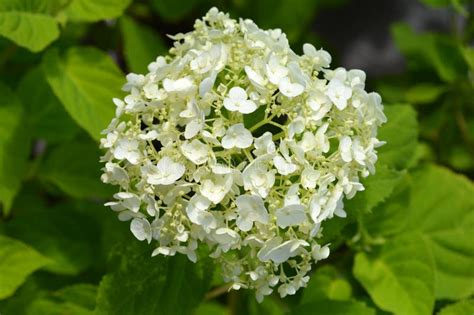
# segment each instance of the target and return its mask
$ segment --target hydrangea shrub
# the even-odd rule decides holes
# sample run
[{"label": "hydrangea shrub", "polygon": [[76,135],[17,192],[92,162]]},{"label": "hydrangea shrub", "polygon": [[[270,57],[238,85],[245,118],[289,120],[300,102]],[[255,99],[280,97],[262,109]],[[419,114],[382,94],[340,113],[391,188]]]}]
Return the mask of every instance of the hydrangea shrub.
[{"label": "hydrangea shrub", "polygon": [[196,21],[192,32],[173,36],[175,43],[168,56],[160,56],[148,66],[149,74],[128,74],[124,90],[129,93],[123,100],[115,99],[116,116],[105,131],[100,145],[107,150],[102,159],[105,163],[102,181],[120,187],[113,202],[106,203],[118,214],[120,220],[129,221],[131,232],[139,241],[146,241],[156,247],[152,255],[166,255],[185,254],[194,263],[198,258],[198,247],[207,246],[211,251],[210,255],[221,265],[222,275],[233,289],[254,288],[259,301],[277,289],[282,297],[295,292],[306,285],[312,264],[329,256],[329,245],[318,241],[323,232],[321,223],[335,216],[345,217],[344,200],[365,189],[359,180],[374,173],[378,147],[384,143],[377,139],[377,128],[386,121],[380,96],[374,92],[365,92],[365,74],[362,70],[330,69],[331,55],[308,44],[303,45],[304,55],[298,55],[290,47],[286,36],[280,29],[262,30],[253,21],[246,19],[235,20],[213,7],[202,19]]},{"label": "hydrangea shrub", "polygon": [[[285,30],[262,30],[249,20],[235,21],[213,8],[192,30],[193,21],[207,12],[210,1],[140,0],[70,0],[7,0],[0,3],[0,67],[6,75],[0,82],[0,272],[0,313],[5,314],[111,314],[115,315],[238,314],[374,314],[417,315],[474,314],[474,254],[473,115],[474,50],[470,42],[469,23],[454,23],[455,28],[429,31],[432,25],[421,21],[414,31],[408,24],[371,18],[371,9],[394,4],[361,4],[358,15],[346,16],[354,7],[346,1],[219,1],[222,10],[253,18],[260,27]],[[336,69],[328,53],[303,43],[317,38],[332,43],[341,28],[354,36],[337,45],[344,49],[331,51],[344,64],[355,62],[369,73],[376,70],[391,77],[368,75],[367,86],[363,71]],[[473,20],[467,0],[441,1],[424,0],[413,4],[422,16],[433,15],[429,5],[461,22]],[[379,38],[391,39],[407,63],[395,72],[396,54],[379,54],[387,48]],[[372,28],[380,28],[375,39],[365,27],[349,29],[344,24],[332,25],[344,16],[346,24],[355,18]],[[192,33],[175,35],[175,46],[168,52],[162,37],[178,30]],[[360,36],[377,50],[361,50]],[[364,92],[373,86],[383,97],[383,111],[377,94]],[[286,37],[298,54],[290,51]],[[377,59],[366,66],[367,57]]]}]

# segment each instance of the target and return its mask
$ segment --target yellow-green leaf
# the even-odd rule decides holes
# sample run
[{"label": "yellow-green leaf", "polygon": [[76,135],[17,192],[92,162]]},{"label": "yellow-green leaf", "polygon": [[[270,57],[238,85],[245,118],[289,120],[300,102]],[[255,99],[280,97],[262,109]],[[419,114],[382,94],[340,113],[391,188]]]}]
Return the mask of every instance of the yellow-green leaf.
[{"label": "yellow-green leaf", "polygon": [[394,239],[384,245],[374,253],[368,254],[360,252],[356,255],[353,272],[355,276],[367,291],[376,305],[382,309],[398,315],[432,315],[435,300],[434,291],[435,274],[430,252],[421,236],[412,234]]},{"label": "yellow-green leaf", "polygon": [[100,137],[100,132],[107,127],[114,114],[113,97],[122,97],[121,87],[124,82],[121,72],[109,56],[99,50],[92,48],[75,47],[68,50],[64,55],[60,55],[58,50],[51,50],[45,54],[42,65],[48,82],[63,105],[76,122],[90,134],[97,141]]},{"label": "yellow-green leaf", "polygon": [[119,17],[123,12],[130,4],[132,0],[99,0],[101,1],[93,0],[73,0],[66,10],[66,14],[69,19],[73,21],[90,22],[95,22],[101,20],[107,19],[111,19]]},{"label": "yellow-green leaf", "polygon": [[30,150],[30,140],[25,120],[23,108],[16,95],[8,88],[0,83],[0,95],[2,95],[0,102],[0,204],[3,205],[3,211],[6,216],[9,213],[15,196],[20,188],[26,164]]},{"label": "yellow-green leaf", "polygon": [[26,48],[34,52],[39,52],[45,48],[59,36],[59,28],[57,22],[53,17],[40,13],[13,11],[9,11],[7,12],[0,12],[0,35],[10,39],[18,45]]},{"label": "yellow-green leaf", "polygon": [[30,247],[20,241],[0,235],[0,299],[6,298],[12,295],[15,291],[25,280],[31,273],[44,266],[49,262],[48,259],[43,256]]}]

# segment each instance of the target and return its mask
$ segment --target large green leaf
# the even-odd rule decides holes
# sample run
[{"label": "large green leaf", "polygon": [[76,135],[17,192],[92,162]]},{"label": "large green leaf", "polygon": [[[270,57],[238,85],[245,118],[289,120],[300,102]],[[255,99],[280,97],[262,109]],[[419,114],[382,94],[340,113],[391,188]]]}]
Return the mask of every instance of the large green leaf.
[{"label": "large green leaf", "polygon": [[25,125],[24,110],[16,95],[8,88],[0,83],[0,95],[2,95],[0,102],[0,202],[3,206],[3,211],[6,216],[11,208],[12,202],[20,187],[21,182],[30,150],[30,141],[28,131]]},{"label": "large green leaf", "polygon": [[298,315],[376,315],[375,310],[367,306],[363,303],[354,301],[344,301],[322,300],[300,305],[292,310],[291,314]]},{"label": "large green leaf", "polygon": [[63,300],[68,302],[73,303],[87,309],[92,310],[95,308],[97,291],[97,287],[95,285],[87,284],[77,284],[65,287],[64,287],[59,290],[55,292],[55,297],[56,296]]},{"label": "large green leaf", "polygon": [[[260,303],[255,299],[255,295],[253,291],[248,291],[246,295],[245,294],[246,299],[243,299],[237,303],[242,304],[234,310],[238,314],[258,315],[262,314],[281,315],[287,315],[287,313],[282,306],[280,297],[275,296],[271,296],[265,297],[263,301]],[[237,295],[237,292],[231,293],[232,294]]]},{"label": "large green leaf", "polygon": [[45,55],[43,61],[43,69],[46,75],[48,82],[56,95],[73,118],[82,127],[95,139],[99,139],[101,131],[106,128],[113,116],[114,112],[114,106],[111,98],[123,96],[120,90],[124,80],[120,71],[107,54],[93,48],[81,48],[77,47],[69,49],[62,57],[57,50],[48,51]]},{"label": "large green leaf", "polygon": [[358,253],[355,258],[354,269],[354,275],[368,292],[375,304],[384,310],[402,315],[427,315],[432,314],[435,299],[434,292],[435,273],[430,251],[421,236],[414,234],[396,238],[387,243],[372,254]]},{"label": "large green leaf", "polygon": [[59,29],[56,21],[53,17],[39,13],[15,11],[0,11],[0,35],[5,37],[13,41],[18,45],[26,48],[34,52],[41,51],[59,36]]},{"label": "large green leaf", "polygon": [[385,107],[384,111],[389,121],[379,129],[378,137],[379,139],[387,142],[385,145],[378,149],[379,155],[379,159],[378,163],[383,164],[389,167],[393,167],[399,169],[404,169],[409,165],[416,151],[418,128],[415,111],[409,105],[393,105]]},{"label": "large green leaf", "polygon": [[228,315],[228,311],[227,311],[226,307],[222,306],[221,304],[208,302],[209,303],[203,303],[199,305],[194,314],[195,315]]},{"label": "large green leaf", "polygon": [[103,0],[99,1],[93,0],[73,0],[66,10],[67,17],[72,21],[91,22],[95,22],[100,20],[117,18],[122,14],[124,10],[128,7],[132,0]]},{"label": "large green leaf", "polygon": [[350,300],[352,293],[352,289],[351,285],[344,275],[333,266],[331,265],[326,265],[318,269],[312,274],[307,286],[303,291],[303,296],[301,300],[301,304],[308,304],[316,301],[329,299],[330,300],[340,300],[338,301]]},{"label": "large green leaf", "polygon": [[27,245],[19,241],[0,235],[0,299],[6,298],[13,294],[15,291],[25,280],[31,273],[44,266],[49,262],[48,259],[43,256]]},{"label": "large green leaf", "polygon": [[63,288],[55,292],[50,296],[46,296],[38,298],[31,303],[26,310],[25,314],[28,315],[94,315],[95,302],[97,290],[96,286],[85,284],[77,284],[79,285],[74,285]]},{"label": "large green leaf", "polygon": [[409,177],[403,180],[392,197],[384,204],[374,210],[372,215],[366,216],[361,220],[365,228],[373,238],[381,237],[386,238],[402,234],[419,233],[433,256],[436,269],[435,286],[436,298],[455,299],[468,297],[474,293],[474,244],[472,240],[472,232],[474,228],[474,185],[467,179],[441,167],[429,165],[419,169]]},{"label": "large green leaf", "polygon": [[208,288],[211,278],[212,263],[201,261],[196,264],[191,262],[184,256],[180,254],[173,257],[150,257],[150,251],[149,246],[135,241],[129,245],[121,244],[116,253],[111,259],[116,265],[116,269],[104,277],[99,287],[97,303],[97,313],[118,315],[125,314],[143,315],[148,314],[172,315],[189,314],[199,304]]},{"label": "large green leaf", "polygon": [[130,17],[125,16],[120,19],[120,26],[124,42],[124,53],[129,70],[136,73],[143,73],[147,72],[147,65],[156,59],[157,56],[166,52],[167,50],[165,45],[159,35],[149,28],[136,22]]},{"label": "large green leaf", "polygon": [[105,197],[109,197],[113,194],[114,188],[101,182],[100,177],[101,173],[100,169],[102,165],[98,162],[101,154],[97,146],[91,141],[77,141],[73,142],[64,143],[53,149],[49,156],[46,159],[40,169],[40,178],[56,185],[64,192],[76,198]]},{"label": "large green leaf", "polygon": [[474,244],[473,240],[474,222],[474,185],[467,179],[441,167],[433,166],[428,166],[419,170],[413,175],[412,194],[410,205],[405,213],[405,219],[407,223],[401,233],[408,233],[412,231],[419,231],[433,254],[436,267],[436,297],[441,298],[457,299],[471,296],[474,292]]},{"label": "large green leaf", "polygon": [[53,15],[55,14],[66,5],[71,0],[53,0],[55,1],[47,0],[0,0],[0,11],[14,11],[29,12],[46,14]]},{"label": "large green leaf", "polygon": [[71,204],[62,204],[52,207],[43,207],[32,202],[29,209],[19,209],[14,219],[4,224],[5,232],[9,235],[30,244],[33,248],[51,260],[51,263],[44,267],[44,269],[54,273],[70,275],[76,275],[90,267],[94,264],[99,253],[99,246],[98,240],[100,237],[99,229],[94,220],[76,211]]},{"label": "large green leaf", "polygon": [[470,315],[474,314],[474,299],[469,299],[471,300],[464,300],[447,306],[442,309],[438,314],[439,315]]},{"label": "large green leaf", "polygon": [[40,298],[33,301],[26,311],[25,315],[83,315],[92,315],[94,314],[93,310],[89,310],[75,304],[66,302],[59,302],[51,299],[45,298]]},{"label": "large green leaf", "polygon": [[50,88],[40,67],[36,67],[26,74],[20,82],[17,92],[28,113],[33,113],[26,117],[30,129],[35,138],[45,139],[49,142],[58,142],[72,139],[80,130],[76,124],[65,110]]},{"label": "large green leaf", "polygon": [[380,204],[372,210],[370,214],[359,217],[360,223],[368,233],[368,235],[376,239],[379,238],[387,238],[392,237],[400,233],[406,224],[406,212],[409,206],[411,191],[411,183],[409,174],[405,174],[394,189],[392,195],[384,202]]},{"label": "large green leaf", "polygon": [[369,212],[376,206],[382,202],[391,195],[395,187],[402,177],[403,173],[389,168],[382,164],[383,165],[377,166],[376,174],[370,176],[362,180],[365,190],[359,193],[352,199],[345,202],[345,207],[351,212],[355,212],[359,214],[363,214]]}]

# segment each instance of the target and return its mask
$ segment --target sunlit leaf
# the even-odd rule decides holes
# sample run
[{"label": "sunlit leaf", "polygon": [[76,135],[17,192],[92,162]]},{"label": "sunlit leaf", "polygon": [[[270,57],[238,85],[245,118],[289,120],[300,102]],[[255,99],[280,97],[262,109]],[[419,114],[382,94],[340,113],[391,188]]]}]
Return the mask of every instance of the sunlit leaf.
[{"label": "sunlit leaf", "polygon": [[470,315],[474,314],[474,299],[469,299],[471,300],[463,300],[456,303],[454,303],[443,308],[438,314],[439,315]]},{"label": "sunlit leaf", "polygon": [[341,301],[348,300],[352,297],[352,289],[351,285],[344,275],[333,266],[331,265],[327,265],[317,269],[311,276],[307,287],[302,291],[303,296],[301,300],[302,304],[328,299],[331,300],[337,300]]},{"label": "sunlit leaf", "polygon": [[323,300],[318,301],[300,305],[292,310],[290,314],[299,315],[311,315],[315,314],[322,315],[376,315],[375,310],[371,308],[360,302],[352,301],[341,301]]},{"label": "sunlit leaf", "polygon": [[467,179],[441,167],[430,166],[421,169],[413,175],[412,194],[410,205],[406,212],[405,220],[407,223],[402,233],[407,233],[411,231],[419,231],[433,254],[436,268],[436,294],[437,298],[457,299],[467,297],[474,293],[474,243],[472,239],[472,232],[474,228],[474,185]]},{"label": "sunlit leaf", "polygon": [[46,258],[30,247],[19,241],[0,235],[0,299],[6,298],[13,294],[18,287],[22,284],[29,275],[38,269],[44,266],[50,261]]},{"label": "sunlit leaf", "polygon": [[383,164],[389,167],[393,167],[397,169],[404,169],[410,164],[416,149],[418,129],[415,111],[408,105],[393,105],[385,107],[384,111],[389,121],[379,129],[378,136],[379,139],[387,142],[385,145],[378,149],[379,156],[378,163]]},{"label": "sunlit leaf", "polygon": [[59,29],[57,21],[51,16],[45,13],[41,8],[28,3],[25,1],[9,0],[0,2],[0,35],[10,39],[18,45],[26,48],[34,52],[41,51],[59,36]]},{"label": "sunlit leaf", "polygon": [[70,20],[75,21],[93,22],[106,19],[111,19],[119,17],[123,12],[130,4],[132,0],[103,0],[99,1],[93,0],[72,0],[66,11],[67,16]]},{"label": "sunlit leaf", "polygon": [[57,50],[48,51],[44,56],[43,63],[43,68],[47,79],[55,94],[75,121],[91,135],[95,139],[99,139],[101,131],[107,127],[114,114],[114,105],[111,99],[122,96],[120,89],[124,81],[120,71],[107,54],[93,48],[70,48],[62,57]]},{"label": "sunlit leaf", "polygon": [[370,254],[358,253],[355,258],[354,269],[354,275],[369,293],[372,299],[381,309],[401,315],[427,315],[432,314],[435,299],[434,292],[435,274],[430,252],[422,237],[414,234],[408,236],[400,237],[388,242],[375,252]]},{"label": "sunlit leaf", "polygon": [[26,127],[25,115],[23,108],[16,95],[8,88],[0,83],[0,95],[2,95],[0,102],[0,202],[3,206],[3,211],[6,216],[10,211],[13,200],[20,187],[26,164],[30,150],[30,136]]}]

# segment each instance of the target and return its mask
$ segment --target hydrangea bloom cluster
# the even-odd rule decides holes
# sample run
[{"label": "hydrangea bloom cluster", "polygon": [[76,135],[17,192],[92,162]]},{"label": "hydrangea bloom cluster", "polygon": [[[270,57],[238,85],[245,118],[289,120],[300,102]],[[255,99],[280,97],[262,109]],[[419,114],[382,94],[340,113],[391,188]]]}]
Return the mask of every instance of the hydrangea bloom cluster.
[{"label": "hydrangea bloom cluster", "polygon": [[351,198],[359,191],[365,190],[359,179],[375,172],[376,148],[383,143],[376,138],[378,126],[386,121],[380,95],[364,91],[365,74],[362,70],[328,69],[332,56],[308,43],[303,46],[304,55],[299,56],[290,49],[286,35],[280,30],[261,30],[251,19],[235,21],[213,7],[203,19],[195,21],[194,32],[174,35],[175,43],[168,56],[158,58],[148,66],[149,74],[129,74],[124,90],[130,93],[123,100],[115,99],[116,116],[105,131],[100,145],[107,150],[103,158],[105,164],[102,181],[119,186],[120,191],[114,195],[115,201],[107,203],[118,215],[120,220],[130,221],[131,232],[138,239],[155,245],[154,255],[185,254],[192,262],[197,260],[197,249],[202,246],[209,248],[213,258],[220,263],[223,276],[233,289],[246,288],[255,289],[258,301],[276,289],[283,298],[306,285],[312,264],[329,256],[329,246],[319,242],[322,222],[335,216],[346,217],[343,200]]}]

